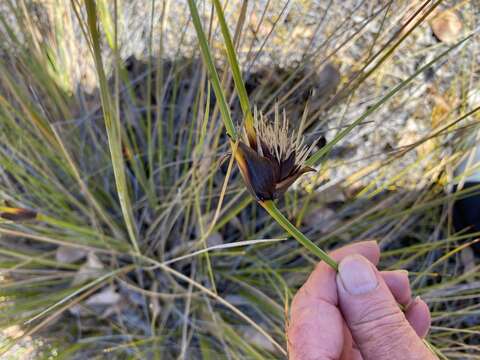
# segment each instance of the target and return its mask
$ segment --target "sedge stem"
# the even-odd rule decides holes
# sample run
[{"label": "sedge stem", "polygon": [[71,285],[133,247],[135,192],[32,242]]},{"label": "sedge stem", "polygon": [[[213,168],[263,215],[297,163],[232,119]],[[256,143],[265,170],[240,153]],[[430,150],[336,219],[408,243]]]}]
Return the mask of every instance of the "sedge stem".
[{"label": "sedge stem", "polygon": [[266,201],[259,201],[260,205],[268,212],[270,216],[278,222],[283,228],[286,231],[298,241],[302,245],[326,263],[336,271],[338,271],[338,265],[336,261],[332,259],[329,255],[315,244],[309,239],[290,222],[278,209],[273,201],[270,200]]}]

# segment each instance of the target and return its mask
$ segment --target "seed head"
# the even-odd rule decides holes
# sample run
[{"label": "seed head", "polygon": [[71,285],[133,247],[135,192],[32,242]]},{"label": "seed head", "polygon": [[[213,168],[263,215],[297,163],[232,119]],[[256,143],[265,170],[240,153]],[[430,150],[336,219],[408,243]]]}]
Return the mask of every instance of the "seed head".
[{"label": "seed head", "polygon": [[239,142],[235,155],[242,176],[249,191],[258,201],[273,200],[280,196],[304,173],[315,170],[309,166],[305,166],[305,162],[316,143],[309,146],[305,145],[302,138],[296,132],[289,129],[289,123],[284,111],[281,118],[277,105],[275,111],[274,122],[270,121],[255,109],[254,113],[255,123],[255,134],[247,134],[245,127],[242,132],[243,136]]}]

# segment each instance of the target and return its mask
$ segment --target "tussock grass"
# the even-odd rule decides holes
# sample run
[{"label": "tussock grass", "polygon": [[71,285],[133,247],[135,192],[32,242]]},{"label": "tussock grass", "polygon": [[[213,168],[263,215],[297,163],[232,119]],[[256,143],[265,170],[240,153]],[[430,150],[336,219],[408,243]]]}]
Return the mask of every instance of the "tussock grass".
[{"label": "tussock grass", "polygon": [[[36,357],[81,358],[279,359],[285,356],[285,313],[291,298],[318,260],[315,255],[295,242],[247,193],[232,160],[221,164],[230,142],[244,118],[249,125],[254,104],[271,116],[276,102],[284,109],[309,142],[326,135],[328,143],[307,161],[319,171],[301,181],[275,204],[281,213],[318,247],[327,250],[357,240],[376,238],[382,248],[382,269],[409,269],[415,295],[423,296],[431,308],[434,323],[428,341],[444,359],[478,358],[480,283],[476,235],[453,229],[452,210],[455,201],[479,193],[480,186],[461,188],[465,175],[454,175],[455,166],[468,157],[478,126],[478,16],[472,1],[453,4],[444,1],[360,3],[302,1],[272,2],[219,2],[150,2],[140,20],[143,34],[126,27],[132,5],[119,1],[36,2],[7,0],[0,13],[0,208],[24,208],[36,211],[36,218],[22,221],[0,220],[0,241],[2,354]],[[464,28],[456,43],[445,44],[434,41],[427,23],[437,12],[452,6],[461,14]],[[129,39],[145,38],[146,50],[141,58],[124,56]],[[206,36],[197,36],[200,27]]]}]

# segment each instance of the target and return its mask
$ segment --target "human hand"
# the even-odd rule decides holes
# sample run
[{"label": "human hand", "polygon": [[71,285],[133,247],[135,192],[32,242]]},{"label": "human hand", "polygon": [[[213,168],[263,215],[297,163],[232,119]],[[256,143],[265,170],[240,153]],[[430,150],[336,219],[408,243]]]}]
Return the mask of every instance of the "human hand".
[{"label": "human hand", "polygon": [[[375,240],[353,244],[339,249],[330,254],[339,264],[338,274],[324,262],[320,262],[294,297],[291,308],[291,318],[287,332],[289,356],[291,360],[420,360],[430,360],[437,359],[423,343],[422,339],[427,333],[430,326],[430,315],[428,307],[425,302],[418,298],[413,301],[407,272],[402,270],[392,271],[379,271],[375,268],[379,260],[380,252]],[[402,312],[398,304],[405,306],[406,310]]]}]

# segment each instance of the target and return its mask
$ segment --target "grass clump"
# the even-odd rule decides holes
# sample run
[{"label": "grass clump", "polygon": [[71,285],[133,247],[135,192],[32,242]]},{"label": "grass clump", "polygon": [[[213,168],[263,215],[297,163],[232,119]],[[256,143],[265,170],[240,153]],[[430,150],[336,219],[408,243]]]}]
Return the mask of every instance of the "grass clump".
[{"label": "grass clump", "polygon": [[[328,249],[357,240],[376,238],[382,249],[382,269],[409,269],[414,293],[428,301],[434,321],[428,340],[443,358],[475,358],[479,355],[478,300],[480,296],[478,255],[474,251],[477,234],[455,231],[451,214],[455,201],[478,193],[479,187],[462,187],[463,177],[453,169],[468,156],[478,124],[478,23],[473,3],[424,2],[412,5],[397,1],[377,5],[306,1],[278,3],[222,2],[152,2],[150,7],[137,2],[89,0],[49,4],[9,0],[0,6],[0,213],[19,214],[0,217],[0,241],[2,354],[12,355],[19,346],[36,358],[179,358],[276,359],[285,357],[285,308],[316,262],[315,248],[303,248],[290,238],[290,234],[309,240],[317,248]],[[233,161],[221,162],[235,140],[240,123],[253,128],[253,105],[272,118],[277,103],[309,145],[325,135],[328,144],[316,148],[306,164],[317,169],[264,211],[247,192]],[[432,36],[429,21],[446,9],[460,13],[464,28],[452,44],[439,42]],[[128,47],[137,40],[142,56],[134,57]]]}]

